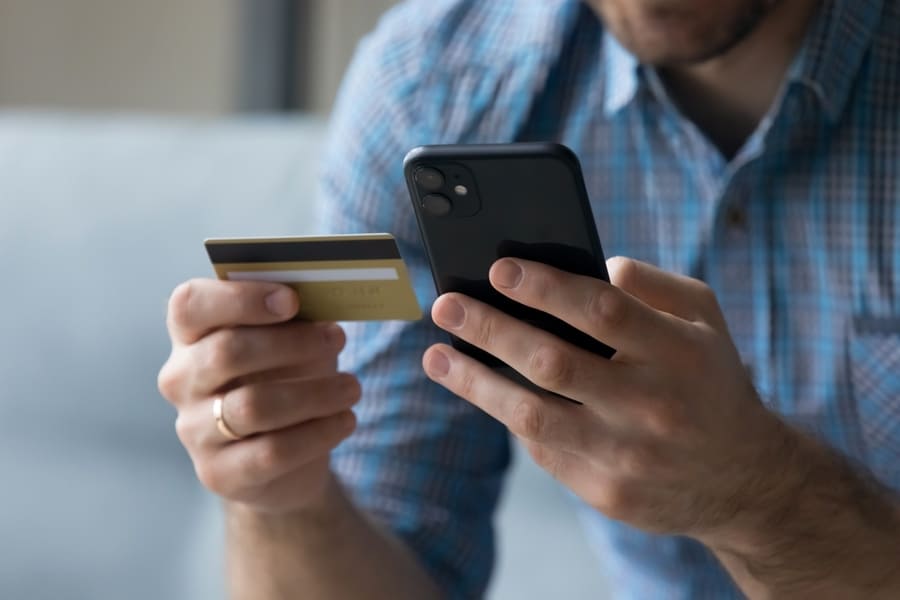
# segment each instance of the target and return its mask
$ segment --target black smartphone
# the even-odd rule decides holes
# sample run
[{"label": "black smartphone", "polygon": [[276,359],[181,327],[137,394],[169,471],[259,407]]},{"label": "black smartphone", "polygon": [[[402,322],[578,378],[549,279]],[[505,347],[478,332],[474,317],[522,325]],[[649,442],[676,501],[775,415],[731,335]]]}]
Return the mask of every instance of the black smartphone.
[{"label": "black smartphone", "polygon": [[[404,161],[404,173],[438,293],[459,292],[496,307],[514,317],[546,331],[585,350],[607,357],[614,353],[613,349],[553,316],[513,301],[496,291],[488,280],[489,268],[499,258],[512,257],[541,262],[575,274],[609,280],[579,162],[573,151],[563,145],[551,143],[516,143],[495,145],[451,145],[418,147],[409,152]],[[454,347],[491,367],[506,370],[507,366],[495,357],[455,337],[451,340]]]}]

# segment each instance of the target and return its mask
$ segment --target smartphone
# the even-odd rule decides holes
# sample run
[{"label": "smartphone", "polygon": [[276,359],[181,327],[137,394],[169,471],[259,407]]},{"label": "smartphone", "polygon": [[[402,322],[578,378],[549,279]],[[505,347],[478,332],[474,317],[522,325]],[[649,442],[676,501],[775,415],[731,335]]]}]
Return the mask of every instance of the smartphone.
[{"label": "smartphone", "polygon": [[[489,282],[488,273],[494,261],[504,257],[515,257],[544,263],[568,272],[610,281],[578,159],[568,147],[553,143],[516,143],[496,145],[450,145],[418,147],[409,152],[404,161],[404,174],[438,293],[459,292],[491,305],[521,320],[588,351],[609,358],[615,350],[555,317],[513,301],[496,291]],[[509,372],[509,368],[497,358],[453,336],[452,346],[494,368]]]}]

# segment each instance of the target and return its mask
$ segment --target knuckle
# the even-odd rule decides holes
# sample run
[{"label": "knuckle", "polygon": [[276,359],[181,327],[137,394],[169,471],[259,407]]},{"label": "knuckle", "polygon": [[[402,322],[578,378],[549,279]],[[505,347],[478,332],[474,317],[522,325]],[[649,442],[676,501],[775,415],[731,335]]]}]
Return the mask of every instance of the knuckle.
[{"label": "knuckle", "polygon": [[622,325],[627,321],[628,315],[628,304],[623,294],[613,288],[608,288],[600,292],[589,295],[585,311],[592,321],[600,323],[608,327],[617,327]]},{"label": "knuckle", "polygon": [[533,351],[530,361],[530,369],[536,384],[547,389],[559,389],[566,388],[571,382],[573,378],[573,360],[565,350],[555,345],[540,345]]},{"label": "knuckle", "polygon": [[224,305],[229,305],[228,314],[244,317],[251,315],[259,310],[248,291],[252,286],[242,285],[247,282],[228,282],[231,284],[223,286],[223,296],[221,300]]},{"label": "knuckle", "polygon": [[173,291],[169,299],[168,306],[168,313],[171,324],[173,328],[178,329],[182,328],[191,321],[191,302],[194,296],[196,285],[196,280],[189,280],[178,285]]},{"label": "knuckle", "polygon": [[703,322],[696,322],[693,327],[687,329],[686,333],[689,344],[687,349],[700,357],[704,360],[708,360],[709,354],[714,348],[718,349],[722,335],[714,326]]},{"label": "knuckle", "polygon": [[241,387],[227,394],[223,403],[224,409],[227,413],[225,418],[231,425],[256,431],[258,427],[263,424],[264,418],[263,404],[257,387]]},{"label": "knuckle", "polygon": [[178,415],[175,421],[175,427],[176,435],[184,447],[189,448],[193,445],[193,429],[186,418],[182,415]]},{"label": "knuckle", "polygon": [[546,430],[546,416],[542,408],[531,398],[523,398],[517,402],[512,413],[510,427],[514,432],[528,439],[539,441],[543,436]]},{"label": "knuckle", "polygon": [[696,293],[703,301],[710,302],[716,302],[716,297],[715,293],[711,287],[706,283],[702,281],[694,279],[693,281],[696,289]]},{"label": "knuckle", "polygon": [[529,449],[529,453],[536,464],[538,465],[553,477],[559,478],[564,471],[564,458],[562,453],[550,449],[545,446],[538,444],[533,444]]},{"label": "knuckle", "polygon": [[633,508],[631,495],[626,487],[622,482],[611,479],[607,479],[598,489],[594,503],[596,509],[608,517],[614,520],[623,521],[627,521],[632,513]]},{"label": "knuckle", "polygon": [[618,450],[617,463],[619,471],[630,477],[638,479],[645,478],[650,472],[653,466],[653,461],[649,451],[643,445],[625,445]]},{"label": "knuckle", "polygon": [[544,304],[546,300],[552,296],[554,290],[559,289],[559,277],[552,273],[543,271],[538,274],[534,274],[525,280],[529,282],[529,287],[530,295],[540,304]]},{"label": "knuckle", "polygon": [[534,462],[546,470],[550,471],[549,467],[552,462],[552,453],[546,446],[534,443],[527,444],[527,450]]},{"label": "knuckle", "polygon": [[459,395],[464,398],[471,399],[476,391],[477,386],[477,382],[473,372],[469,369],[461,369],[462,373],[459,376]]},{"label": "knuckle", "polygon": [[347,342],[347,334],[343,327],[339,326],[335,328],[329,328],[323,336],[323,341],[321,345],[329,350],[332,355],[338,355],[345,349]]},{"label": "knuckle", "polygon": [[230,371],[246,352],[247,343],[244,335],[236,329],[224,329],[215,333],[211,340],[205,362],[208,368],[213,371]]},{"label": "knuckle", "polygon": [[215,493],[222,495],[226,494],[228,490],[226,486],[229,478],[223,476],[219,469],[216,469],[212,463],[207,461],[195,461],[194,465],[196,477],[204,487]]},{"label": "knuckle", "polygon": [[277,472],[285,462],[286,458],[283,446],[277,442],[275,437],[271,436],[266,436],[258,439],[258,442],[251,456],[249,467],[250,473],[266,474]]},{"label": "knuckle", "polygon": [[598,292],[593,293],[589,293],[585,300],[585,302],[583,311],[589,322],[594,323],[602,321],[603,317],[603,310],[601,304],[601,299],[602,293]]},{"label": "knuckle", "polygon": [[329,447],[333,447],[337,443],[349,436],[356,428],[357,424],[357,418],[355,414],[351,409],[342,413],[336,418],[332,420],[331,427],[332,431],[328,437]]},{"label": "knuckle", "polygon": [[483,348],[487,348],[492,346],[495,338],[496,324],[494,317],[486,315],[479,320],[474,334],[476,345]]},{"label": "knuckle", "polygon": [[690,279],[694,289],[692,294],[696,299],[697,304],[704,315],[713,314],[719,310],[718,300],[715,291],[706,283],[696,279]]},{"label": "knuckle", "polygon": [[669,439],[681,435],[684,429],[684,418],[680,409],[680,405],[673,398],[664,398],[653,402],[645,412],[644,417],[644,421],[650,433],[657,437]]},{"label": "knuckle", "polygon": [[351,374],[342,374],[339,379],[338,384],[342,394],[344,394],[350,401],[354,403],[360,400],[362,395],[362,387],[358,378]]},{"label": "knuckle", "polygon": [[170,403],[175,404],[182,381],[182,374],[180,369],[176,367],[171,358],[162,366],[157,376],[157,387],[161,395]]},{"label": "knuckle", "polygon": [[711,335],[712,331],[704,323],[696,323],[691,326],[682,328],[684,340],[679,349],[678,355],[672,358],[683,364],[693,368],[699,368],[705,371],[704,366],[708,367],[709,362],[708,345],[712,338]]},{"label": "knuckle", "polygon": [[546,471],[551,475],[555,476],[560,471],[559,458],[558,453],[551,450],[542,444],[528,444],[528,453],[536,464]]}]

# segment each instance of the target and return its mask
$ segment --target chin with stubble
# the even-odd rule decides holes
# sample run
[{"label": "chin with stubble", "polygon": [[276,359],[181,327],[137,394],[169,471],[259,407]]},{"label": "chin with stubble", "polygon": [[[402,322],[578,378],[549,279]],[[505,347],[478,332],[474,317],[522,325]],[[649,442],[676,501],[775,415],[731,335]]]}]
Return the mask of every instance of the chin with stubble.
[{"label": "chin with stubble", "polygon": [[599,15],[611,33],[643,63],[664,67],[699,63],[723,55],[754,31],[780,0],[585,0]]}]

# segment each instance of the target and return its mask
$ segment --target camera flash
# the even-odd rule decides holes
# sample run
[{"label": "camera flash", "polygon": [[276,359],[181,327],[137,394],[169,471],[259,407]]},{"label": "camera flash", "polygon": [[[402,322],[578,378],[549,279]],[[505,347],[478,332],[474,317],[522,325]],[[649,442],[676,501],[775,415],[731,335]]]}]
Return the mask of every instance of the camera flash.
[{"label": "camera flash", "polygon": [[466,196],[468,193],[468,189],[466,186],[462,185],[459,185],[455,186],[454,191],[458,196]]}]

